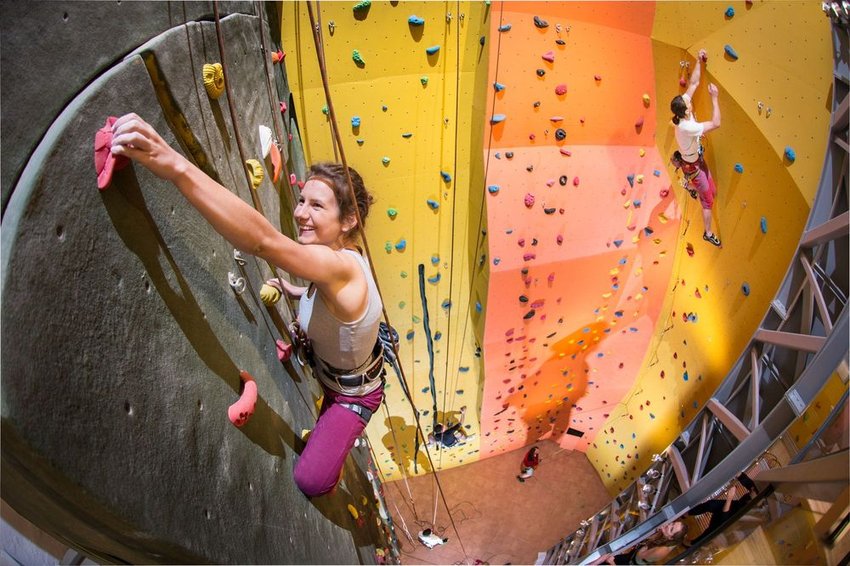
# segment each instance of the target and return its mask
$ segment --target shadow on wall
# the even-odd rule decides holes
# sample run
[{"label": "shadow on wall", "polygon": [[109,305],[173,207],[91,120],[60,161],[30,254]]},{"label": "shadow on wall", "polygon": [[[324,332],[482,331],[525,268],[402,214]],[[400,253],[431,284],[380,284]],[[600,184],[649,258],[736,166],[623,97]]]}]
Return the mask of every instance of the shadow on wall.
[{"label": "shadow on wall", "polygon": [[416,444],[417,429],[415,424],[407,424],[403,417],[392,416],[385,419],[384,426],[390,431],[382,437],[382,442],[401,473],[414,473],[431,472],[432,468],[423,447]]},{"label": "shadow on wall", "polygon": [[[589,368],[586,360],[589,353],[593,352],[609,334],[603,332],[608,326],[603,322],[594,322],[578,328],[551,346],[552,356],[542,363],[539,368],[528,374],[520,374],[523,381],[534,379],[528,392],[523,382],[506,398],[504,406],[518,407],[527,435],[522,445],[530,444],[544,439],[548,439],[560,443],[567,433],[571,419],[572,410],[587,391]],[[538,387],[538,379],[543,382],[563,385],[557,392],[549,392]],[[513,424],[513,419],[506,418],[508,428]],[[498,423],[503,417],[495,417],[492,422]],[[514,431],[508,430],[508,434]]]}]

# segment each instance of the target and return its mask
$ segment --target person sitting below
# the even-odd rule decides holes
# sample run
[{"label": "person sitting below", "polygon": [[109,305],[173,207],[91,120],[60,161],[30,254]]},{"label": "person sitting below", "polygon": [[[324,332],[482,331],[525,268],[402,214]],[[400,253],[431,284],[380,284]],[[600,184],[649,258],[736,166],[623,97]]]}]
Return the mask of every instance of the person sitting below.
[{"label": "person sitting below", "polygon": [[521,474],[516,477],[522,483],[533,475],[534,471],[539,464],[540,459],[539,454],[539,448],[534,445],[525,455],[521,464]]},{"label": "person sitting below", "polygon": [[463,429],[463,425],[465,417],[466,408],[464,405],[460,410],[460,418],[458,422],[450,426],[445,426],[440,423],[435,424],[432,433],[428,435],[428,445],[449,448],[461,444],[470,439],[473,435],[467,435]]},{"label": "person sitting below", "polygon": [[444,538],[440,537],[434,533],[432,531],[429,527],[418,533],[418,538],[421,543],[426,546],[430,549],[432,549],[436,546],[445,544],[448,542],[448,538]]}]

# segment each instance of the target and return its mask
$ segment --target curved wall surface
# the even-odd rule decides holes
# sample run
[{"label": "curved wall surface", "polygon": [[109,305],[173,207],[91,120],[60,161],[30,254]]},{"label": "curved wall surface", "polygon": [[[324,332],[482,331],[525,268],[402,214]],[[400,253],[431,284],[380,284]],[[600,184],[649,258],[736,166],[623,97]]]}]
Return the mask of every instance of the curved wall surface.
[{"label": "curved wall surface", "polygon": [[[347,156],[373,186],[379,202],[368,233],[390,316],[402,335],[402,355],[424,431],[430,431],[435,406],[440,420],[457,418],[460,405],[478,405],[477,423],[467,414],[468,432],[481,434],[461,447],[439,452],[440,466],[460,464],[552,438],[566,448],[585,450],[612,492],[629,483],[696,413],[737,358],[769,305],[798,241],[818,180],[827,137],[831,58],[828,24],[816,2],[737,2],[722,5],[712,2],[495,2],[483,7],[465,3],[374,3],[363,13],[346,4],[323,4],[323,28],[331,88]],[[674,145],[669,106],[700,47],[711,54],[695,99],[697,117],[710,119],[709,82],[718,83],[724,125],[706,138],[707,158],[719,189],[712,221],[724,245],[718,249],[703,241],[700,206],[680,188],[680,178],[668,163]],[[308,158],[328,159],[334,156],[306,10],[292,6],[292,27],[282,26]],[[410,410],[398,389],[388,395],[390,416],[369,426],[372,439],[381,439],[386,452],[378,458],[388,478],[429,468],[424,453],[415,444]],[[429,309],[451,297],[451,310],[431,316],[435,350],[435,389],[432,385],[415,269],[421,262],[426,268]],[[461,245],[467,260],[442,263],[449,242]],[[477,199],[483,199],[488,217],[479,224]],[[480,138],[464,129],[478,123],[484,132]],[[438,171],[452,172],[452,185],[443,184]],[[423,17],[424,27],[407,23],[411,15]],[[794,163],[784,157],[785,147],[794,149]],[[480,343],[484,358],[469,358]],[[354,49],[365,59],[361,66],[353,61]],[[362,118],[359,130],[350,128],[354,116]],[[441,47],[436,55],[426,55],[425,47]],[[428,198],[442,205],[430,211]]]},{"label": "curved wall surface", "polygon": [[[366,222],[366,233],[389,319],[400,335],[400,358],[422,429],[427,436],[436,421],[458,420],[462,406],[468,407],[465,423],[468,435],[476,435],[481,382],[480,332],[487,295],[487,268],[479,259],[486,251],[482,205],[483,170],[480,155],[488,50],[478,41],[487,34],[490,10],[479,2],[372,2],[368,9],[355,9],[355,3],[323,2],[313,16],[320,18],[329,86],[347,163],[359,171],[376,199]],[[308,11],[304,3],[283,3],[282,28],[286,62],[307,158],[309,162],[339,159],[332,142],[329,112],[319,70]],[[395,373],[388,369],[385,407],[371,421],[368,429],[383,475],[389,479],[430,471],[433,467],[416,435],[416,419]],[[434,467],[442,469],[478,459],[478,438],[454,449],[430,452]],[[427,321],[433,357],[429,356]],[[363,63],[353,61],[356,50]],[[423,23],[410,23],[411,17]]]},{"label": "curved wall surface", "polygon": [[[13,179],[2,221],[2,498],[21,514],[57,538],[103,562],[169,563],[242,562],[292,563],[373,562],[375,547],[386,542],[366,470],[370,460],[367,450],[355,449],[335,493],[309,501],[292,482],[292,466],[302,446],[301,431],[315,423],[317,389],[298,364],[278,362],[275,344],[289,315],[264,308],[257,294],[270,269],[253,258],[237,263],[232,249],[169,184],[133,164],[115,173],[111,187],[98,192],[93,154],[94,136],[108,116],[137,111],[177,148],[248,202],[250,193],[235,135],[238,126],[247,157],[259,157],[258,124],[283,132],[295,125],[281,119],[277,98],[286,99],[289,88],[279,67],[272,86],[262,47],[274,35],[251,4],[220,5],[229,87],[237,115],[231,116],[226,94],[215,100],[207,97],[202,80],[202,64],[221,61],[210,3],[20,4],[5,2],[2,16],[4,201],[9,177]],[[252,418],[240,429],[228,422],[228,407],[239,398],[241,368],[254,376],[260,395]],[[291,217],[281,199],[289,182],[273,184],[268,173],[256,194],[273,224]],[[41,60],[57,36],[72,42],[73,64],[59,56]],[[7,61],[31,61],[45,72],[11,76]],[[51,99],[38,121],[30,121],[30,106]],[[229,273],[244,278],[245,290],[239,293],[229,285]],[[283,145],[296,166],[299,147]],[[346,508],[358,510],[358,521]]]}]

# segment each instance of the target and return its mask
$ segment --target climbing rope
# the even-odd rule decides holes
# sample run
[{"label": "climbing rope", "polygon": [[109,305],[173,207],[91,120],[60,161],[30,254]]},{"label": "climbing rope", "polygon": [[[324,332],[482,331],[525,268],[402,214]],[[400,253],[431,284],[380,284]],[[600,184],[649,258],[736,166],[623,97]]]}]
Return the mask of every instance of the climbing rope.
[{"label": "climbing rope", "polygon": [[[331,96],[322,44],[322,30],[315,17],[311,1],[306,3],[313,33],[313,37],[330,119],[334,137],[339,148],[340,158],[353,202],[357,202],[342,144]],[[429,451],[426,442],[425,447],[426,455],[432,467],[433,476],[455,532],[465,558],[468,558],[461,536],[456,526],[448,505]],[[355,214],[362,233],[362,239],[371,272],[379,294],[383,298],[378,281],[359,209],[355,206]],[[382,311],[384,319],[387,325],[392,328],[386,308],[382,301]],[[424,440],[424,436],[418,418],[415,418],[417,432]],[[413,410],[415,415],[419,415],[412,398],[408,395],[408,400]],[[406,382],[403,367],[399,365],[402,378]],[[397,357],[398,354],[398,346],[394,342],[393,347]],[[316,0],[316,11],[319,12],[319,1]]]}]

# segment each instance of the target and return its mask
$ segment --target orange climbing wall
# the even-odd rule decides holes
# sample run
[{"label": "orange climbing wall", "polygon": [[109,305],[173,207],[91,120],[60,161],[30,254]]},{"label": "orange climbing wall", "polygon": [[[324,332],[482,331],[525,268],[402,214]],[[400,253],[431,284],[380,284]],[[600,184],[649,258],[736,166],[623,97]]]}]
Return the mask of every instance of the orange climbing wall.
[{"label": "orange climbing wall", "polygon": [[[658,2],[652,32],[652,53],[659,107],[684,90],[678,85],[680,61],[693,61],[700,47],[708,49],[709,61],[695,98],[696,116],[705,121],[712,115],[706,84],[714,81],[720,89],[722,128],[707,135],[707,158],[719,188],[713,223],[725,246],[719,251],[702,242],[702,225],[698,204],[678,194],[683,207],[681,229],[675,252],[674,269],[656,330],[634,384],[588,449],[588,455],[612,493],[621,490],[645,469],[651,455],[665,449],[704,404],[739,356],[769,307],[797,245],[816,190],[825,151],[829,119],[832,55],[829,23],[816,2],[756,2],[749,6],[743,1],[727,2]],[[667,111],[657,114],[657,145],[663,156],[671,152],[675,143]],[[782,156],[787,145],[796,151],[794,164]],[[723,53],[727,43],[739,54],[737,62]],[[736,11],[731,18],[724,14],[729,5]],[[748,296],[741,291],[745,283],[751,289]],[[738,162],[744,168],[741,174],[733,169]],[[700,22],[689,28],[682,21]],[[763,217],[768,230],[760,230]],[[685,251],[691,243],[694,255]]]},{"label": "orange climbing wall", "polygon": [[[651,32],[655,5],[651,3],[520,3],[494,4],[491,37],[490,81],[504,85],[504,90],[490,89],[490,115],[504,115],[506,119],[487,128],[492,144],[486,148],[491,282],[484,345],[486,377],[482,415],[482,452],[484,456],[520,447],[541,438],[551,437],[566,448],[585,449],[632,383],[655,329],[673,262],[680,212],[661,156],[655,146],[656,104]],[[536,27],[534,15],[549,23],[547,28]],[[558,127],[567,133],[562,141],[555,139]],[[555,87],[566,84],[566,94],[558,95]],[[552,63],[543,58],[548,52],[555,56]]]},{"label": "orange climbing wall", "polygon": [[[483,320],[473,305],[486,303],[487,273],[477,265],[484,246],[480,237],[483,176],[480,154],[487,52],[478,41],[486,32],[489,11],[481,2],[372,2],[368,10],[354,11],[355,2],[320,2],[329,85],[348,163],[360,172],[376,199],[367,221],[368,240],[388,315],[401,336],[400,356],[425,435],[431,430],[435,395],[438,420],[458,419],[460,407],[467,405],[467,433],[477,434],[481,358],[476,356],[476,333]],[[330,133],[329,118],[322,110],[326,103],[305,3],[283,2],[283,46],[307,162],[336,159]],[[414,415],[393,372],[387,376],[386,408],[375,415],[367,429],[378,465],[387,480],[432,469],[422,449],[416,452]],[[419,264],[425,264],[425,285],[434,351],[434,389],[432,393],[417,269]],[[446,468],[478,459],[478,439],[464,446],[432,454],[436,468]],[[410,26],[407,19],[414,15],[424,19],[424,26]],[[357,50],[365,63],[357,65],[351,55]],[[426,47],[440,46],[435,55],[427,55]],[[353,116],[360,117],[360,128],[351,126]],[[452,175],[448,182],[441,177],[441,171]]]}]

